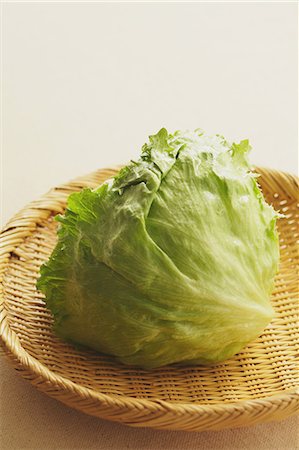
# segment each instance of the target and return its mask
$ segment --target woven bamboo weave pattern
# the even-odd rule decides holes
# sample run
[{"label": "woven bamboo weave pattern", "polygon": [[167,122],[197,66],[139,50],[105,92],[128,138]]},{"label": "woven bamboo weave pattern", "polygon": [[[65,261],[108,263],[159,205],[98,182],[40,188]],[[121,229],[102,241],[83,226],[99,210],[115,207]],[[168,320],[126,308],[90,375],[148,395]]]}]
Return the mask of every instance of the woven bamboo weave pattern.
[{"label": "woven bamboo weave pattern", "polygon": [[113,357],[105,356],[92,351],[80,351],[56,338],[51,331],[52,316],[45,306],[42,294],[36,291],[35,286],[41,264],[47,260],[56,242],[56,223],[53,219],[56,214],[64,211],[68,195],[85,187],[95,187],[116,173],[118,169],[103,169],[53,189],[38,200],[31,203],[10,220],[1,235],[0,272],[1,279],[0,316],[2,347],[20,373],[40,390],[70,406],[89,414],[135,426],[144,426],[168,429],[194,430],[198,431],[250,425],[284,418],[298,411],[298,303],[298,180],[294,176],[269,169],[256,169],[260,175],[259,181],[266,199],[286,216],[278,221],[281,251],[280,269],[277,275],[272,300],[276,316],[261,336],[239,354],[224,363],[209,367],[182,367],[174,365],[150,371],[134,369],[116,362]]}]

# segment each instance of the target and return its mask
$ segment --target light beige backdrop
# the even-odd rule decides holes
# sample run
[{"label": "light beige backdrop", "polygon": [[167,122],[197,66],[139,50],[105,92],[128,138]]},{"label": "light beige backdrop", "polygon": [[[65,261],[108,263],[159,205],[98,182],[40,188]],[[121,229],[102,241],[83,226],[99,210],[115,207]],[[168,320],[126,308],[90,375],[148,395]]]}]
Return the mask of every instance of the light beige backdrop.
[{"label": "light beige backdrop", "polygon": [[163,125],[169,130],[202,128],[208,132],[222,134],[229,140],[249,139],[253,146],[252,159],[254,163],[289,171],[296,171],[297,124],[297,3],[285,2],[278,3],[87,3],[4,3],[3,8],[3,106],[4,220],[8,219],[17,209],[55,184],[101,167],[127,161],[137,156],[148,135],[157,132]]},{"label": "light beige backdrop", "polygon": [[[123,163],[137,156],[140,148],[148,136],[164,126],[169,130],[202,128],[210,133],[221,133],[229,140],[250,139],[253,147],[251,162],[292,172],[297,170],[297,2],[182,3],[18,2],[2,2],[2,90],[3,134],[2,139],[3,183],[1,220],[4,224],[18,209],[56,184],[101,167]],[[86,416],[71,410],[38,392],[20,377],[2,360],[1,391],[1,448],[5,449],[186,449],[299,449],[294,419],[253,428],[212,433],[192,434],[130,429]]]}]

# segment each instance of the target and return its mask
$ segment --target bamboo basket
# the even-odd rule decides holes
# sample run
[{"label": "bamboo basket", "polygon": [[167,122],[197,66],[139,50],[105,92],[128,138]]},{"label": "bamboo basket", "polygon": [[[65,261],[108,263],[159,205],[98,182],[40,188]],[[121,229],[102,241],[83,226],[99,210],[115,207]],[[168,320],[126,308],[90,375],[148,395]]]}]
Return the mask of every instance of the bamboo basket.
[{"label": "bamboo basket", "polygon": [[83,352],[59,340],[51,331],[52,316],[45,306],[42,294],[37,291],[35,286],[41,264],[47,260],[56,242],[56,223],[52,217],[64,211],[68,195],[85,187],[95,187],[116,173],[118,169],[103,169],[52,189],[38,200],[31,203],[10,220],[2,232],[1,237],[0,271],[1,275],[0,318],[2,347],[21,375],[42,391],[70,406],[88,414],[134,426],[193,431],[212,430],[245,426],[285,418],[297,412],[299,402],[297,361],[298,357],[298,302],[298,249],[296,245],[298,234],[296,215],[298,208],[298,179],[292,175],[268,169],[256,169],[260,175],[259,181],[266,198],[274,207],[286,216],[277,222],[280,234],[281,256],[280,267],[272,300],[276,313],[275,318],[260,337],[232,359],[212,367],[182,367],[174,365],[149,371],[132,368],[118,363],[111,357],[87,350]]}]

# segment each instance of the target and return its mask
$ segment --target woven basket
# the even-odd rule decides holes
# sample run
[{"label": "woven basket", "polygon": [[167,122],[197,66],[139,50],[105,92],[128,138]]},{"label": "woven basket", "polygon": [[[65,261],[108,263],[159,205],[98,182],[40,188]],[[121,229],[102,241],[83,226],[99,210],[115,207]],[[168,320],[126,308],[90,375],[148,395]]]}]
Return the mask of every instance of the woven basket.
[{"label": "woven basket", "polygon": [[89,414],[133,426],[200,431],[237,427],[286,418],[298,410],[299,393],[296,389],[298,378],[296,360],[298,356],[297,309],[297,282],[298,254],[296,244],[298,233],[296,217],[298,181],[294,176],[272,170],[258,169],[260,183],[266,199],[286,216],[278,222],[280,235],[281,253],[280,271],[276,278],[276,287],[271,299],[277,315],[261,336],[241,353],[226,362],[209,368],[170,366],[149,371],[132,368],[116,362],[113,358],[90,351],[80,351],[54,337],[51,330],[52,316],[45,306],[42,294],[36,291],[35,286],[41,264],[47,260],[56,242],[56,223],[52,217],[64,211],[68,195],[85,187],[94,187],[115,174],[117,169],[104,169],[55,188],[38,200],[31,203],[10,220],[1,235],[0,271],[1,275],[0,321],[3,348],[20,373],[40,390],[70,406]]}]

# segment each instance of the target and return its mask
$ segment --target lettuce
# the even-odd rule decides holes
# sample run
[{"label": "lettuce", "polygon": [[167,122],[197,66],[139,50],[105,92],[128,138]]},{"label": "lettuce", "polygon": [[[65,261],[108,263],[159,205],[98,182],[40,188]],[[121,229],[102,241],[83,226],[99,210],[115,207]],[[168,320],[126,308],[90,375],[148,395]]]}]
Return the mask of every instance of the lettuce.
[{"label": "lettuce", "polygon": [[278,235],[276,229],[277,213],[265,202],[254,175],[249,169],[248,154],[250,147],[247,140],[230,145],[220,136],[208,136],[201,131],[168,133],[164,128],[150,138],[148,143],[143,146],[140,159],[123,168],[115,178],[106,182],[95,190],[87,189],[69,196],[66,212],[59,219],[58,242],[48,262],[42,266],[37,286],[45,295],[47,304],[54,316],[54,329],[58,336],[69,341],[87,346],[104,353],[114,355],[124,363],[149,369],[177,362],[192,364],[211,364],[230,358],[261,334],[274,315],[269,299],[279,259]]}]

